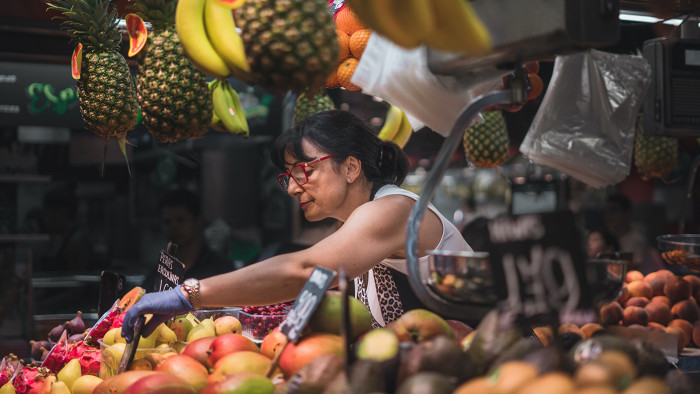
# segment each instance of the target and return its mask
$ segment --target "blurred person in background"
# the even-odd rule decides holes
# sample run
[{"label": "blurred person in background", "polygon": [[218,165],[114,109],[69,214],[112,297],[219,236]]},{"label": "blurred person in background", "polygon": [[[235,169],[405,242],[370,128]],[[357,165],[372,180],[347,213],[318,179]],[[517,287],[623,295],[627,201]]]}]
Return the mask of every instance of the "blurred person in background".
[{"label": "blurred person in background", "polygon": [[590,258],[597,258],[604,253],[610,253],[618,251],[620,247],[616,237],[603,228],[594,228],[588,232],[586,247],[587,257]]}]

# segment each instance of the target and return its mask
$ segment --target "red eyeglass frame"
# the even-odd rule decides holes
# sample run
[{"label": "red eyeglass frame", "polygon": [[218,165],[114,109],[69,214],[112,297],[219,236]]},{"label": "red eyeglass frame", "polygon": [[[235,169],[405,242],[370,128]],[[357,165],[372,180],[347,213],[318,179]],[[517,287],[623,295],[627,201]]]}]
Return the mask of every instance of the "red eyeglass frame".
[{"label": "red eyeglass frame", "polygon": [[[290,179],[294,180],[298,184],[296,185],[302,186],[309,182],[308,175],[305,168],[319,163],[327,159],[334,157],[335,155],[331,154],[323,157],[318,158],[306,163],[301,163],[294,166],[292,168],[289,172],[285,171],[277,175],[277,179],[280,184],[285,191],[288,190],[288,186],[289,182],[286,187],[284,183],[281,178],[286,175]],[[295,167],[301,167],[305,177],[305,181],[301,183],[294,177],[291,173]]]}]

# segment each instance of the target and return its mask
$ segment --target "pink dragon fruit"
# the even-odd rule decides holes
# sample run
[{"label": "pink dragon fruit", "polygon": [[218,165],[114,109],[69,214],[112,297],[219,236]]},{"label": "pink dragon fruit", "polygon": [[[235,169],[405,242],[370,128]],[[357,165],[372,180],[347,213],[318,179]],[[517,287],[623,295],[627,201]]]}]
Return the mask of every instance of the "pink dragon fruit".
[{"label": "pink dragon fruit", "polygon": [[12,379],[12,378],[18,370],[20,366],[19,360],[16,355],[11,353],[4,357],[0,363],[0,388]]},{"label": "pink dragon fruit", "polygon": [[64,332],[59,340],[50,351],[46,357],[40,365],[50,370],[51,372],[56,373],[62,369],[69,360],[67,357],[69,344],[67,338],[67,334],[68,333]]},{"label": "pink dragon fruit", "polygon": [[[92,344],[97,344],[97,341],[103,338],[106,333],[112,328],[115,320],[122,312],[118,305],[118,300],[110,309],[109,311],[105,312],[95,324],[88,332],[84,340]],[[123,316],[121,320],[123,322]]]},{"label": "pink dragon fruit", "polygon": [[44,385],[45,379],[52,375],[51,371],[43,367],[38,367],[33,364],[24,367],[18,373],[13,382],[13,387],[18,394],[32,394],[39,393],[42,389]]},{"label": "pink dragon fruit", "polygon": [[67,362],[73,359],[80,359],[81,371],[83,375],[88,374],[97,376],[99,372],[101,357],[101,352],[99,348],[93,347],[83,341],[72,343],[69,346],[66,359]]},{"label": "pink dragon fruit", "polygon": [[124,312],[116,316],[112,324],[111,328],[120,328],[123,324],[124,318],[126,313]]}]

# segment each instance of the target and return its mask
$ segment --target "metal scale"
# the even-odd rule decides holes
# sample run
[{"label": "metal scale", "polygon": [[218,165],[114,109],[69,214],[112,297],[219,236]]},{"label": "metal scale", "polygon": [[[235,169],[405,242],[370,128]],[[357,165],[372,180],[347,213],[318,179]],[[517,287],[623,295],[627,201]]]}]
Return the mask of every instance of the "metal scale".
[{"label": "metal scale", "polygon": [[564,54],[615,43],[619,37],[619,0],[473,0],[471,4],[490,32],[494,48],[491,54],[481,57],[475,57],[431,50],[427,52],[428,67],[434,74],[454,76],[466,83],[493,76],[495,71],[503,74],[504,70],[515,70],[516,77],[509,89],[491,92],[473,99],[460,114],[443,144],[423,190],[409,217],[407,232],[407,261],[410,285],[418,297],[428,308],[445,317],[481,320],[494,306],[496,300],[484,296],[484,291],[495,282],[490,268],[484,268],[484,259],[488,260],[488,253],[474,253],[467,256],[470,273],[469,281],[477,284],[475,288],[456,299],[447,297],[434,289],[426,280],[430,275],[418,262],[418,228],[428,205],[431,201],[457,147],[461,142],[467,125],[484,109],[493,105],[523,103],[527,95],[525,75],[518,71],[524,62],[536,60],[551,59],[556,55]]}]

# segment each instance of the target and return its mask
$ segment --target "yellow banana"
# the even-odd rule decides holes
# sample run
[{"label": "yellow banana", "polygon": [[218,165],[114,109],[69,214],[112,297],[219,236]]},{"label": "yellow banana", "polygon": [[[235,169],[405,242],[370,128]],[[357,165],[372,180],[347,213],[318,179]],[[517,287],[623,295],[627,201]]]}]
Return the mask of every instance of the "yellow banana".
[{"label": "yellow banana", "polygon": [[213,47],[226,64],[234,77],[245,82],[249,82],[253,79],[250,74],[250,67],[246,57],[243,42],[236,29],[233,15],[231,9],[222,5],[216,0],[205,0],[204,13],[204,22],[207,35]]},{"label": "yellow banana", "polygon": [[224,61],[211,44],[207,37],[204,22],[204,10],[205,0],[179,0],[176,7],[175,22],[177,32],[184,50],[186,54],[195,66],[206,75],[215,78],[227,78],[230,74],[230,70]]},{"label": "yellow banana", "polygon": [[220,119],[221,123],[227,132],[247,137],[248,135],[248,129],[247,122],[243,123],[240,121],[241,115],[236,108],[236,100],[240,104],[237,94],[230,86],[227,80],[222,80],[212,93],[212,99],[216,116]]},{"label": "yellow banana", "polygon": [[408,34],[413,37],[416,41],[421,42],[427,38],[432,32],[437,22],[435,17],[431,0],[391,0],[391,6],[393,11],[394,19],[403,29]]},{"label": "yellow banana", "polygon": [[401,110],[401,120],[399,129],[392,141],[398,145],[399,147],[403,148],[411,137],[413,133],[412,127],[405,113]]},{"label": "yellow banana", "polygon": [[246,138],[249,136],[249,127],[245,113],[241,103],[240,98],[238,94],[229,83],[224,84],[224,88],[227,92],[229,100],[229,104],[234,108],[234,116],[236,121],[239,125],[240,129],[236,134]]},{"label": "yellow banana", "polygon": [[[406,48],[415,48],[421,44],[421,40],[412,33],[413,26],[407,25],[403,25],[401,20],[397,16],[396,10],[392,0],[372,0],[367,4],[370,4],[375,21],[374,23],[381,27],[376,29],[378,33],[384,36],[399,46]],[[405,7],[402,0],[400,8]]]},{"label": "yellow banana", "polygon": [[401,122],[401,115],[403,112],[401,109],[393,105],[389,106],[384,124],[379,133],[378,136],[380,139],[388,141],[393,140],[397,133],[398,133]]},{"label": "yellow banana", "polygon": [[437,22],[433,31],[425,40],[425,44],[433,48],[444,51],[461,52],[476,55],[482,55],[491,52],[492,44],[489,32],[474,11],[469,1],[463,0],[432,0],[434,14]]}]

